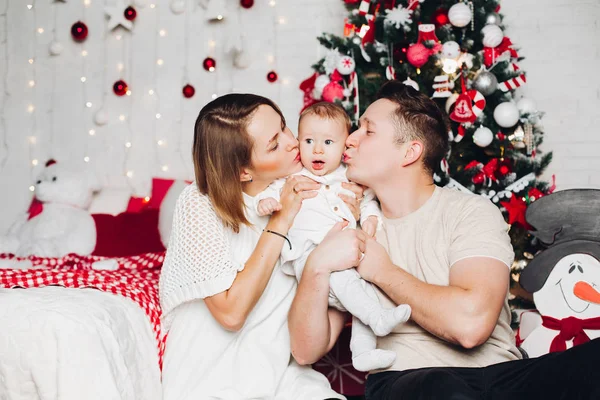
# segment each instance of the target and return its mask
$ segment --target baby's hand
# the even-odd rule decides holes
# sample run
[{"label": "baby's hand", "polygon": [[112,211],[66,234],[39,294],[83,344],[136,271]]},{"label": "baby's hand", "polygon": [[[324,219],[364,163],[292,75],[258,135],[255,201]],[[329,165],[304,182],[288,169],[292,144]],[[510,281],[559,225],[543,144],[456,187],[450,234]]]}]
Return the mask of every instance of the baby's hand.
[{"label": "baby's hand", "polygon": [[373,215],[368,217],[367,218],[362,225],[361,223],[361,228],[368,236],[373,237],[375,236],[376,231],[378,223],[378,217],[377,217]]},{"label": "baby's hand", "polygon": [[282,205],[278,201],[273,198],[267,198],[259,201],[257,209],[259,216],[263,216],[270,215],[274,212],[282,210]]}]

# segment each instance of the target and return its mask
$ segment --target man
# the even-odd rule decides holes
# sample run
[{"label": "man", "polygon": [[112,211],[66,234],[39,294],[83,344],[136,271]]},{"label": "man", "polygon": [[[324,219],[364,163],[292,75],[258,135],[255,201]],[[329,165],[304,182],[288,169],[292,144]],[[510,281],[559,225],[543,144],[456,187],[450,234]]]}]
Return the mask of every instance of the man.
[{"label": "man", "polygon": [[378,348],[396,351],[397,361],[386,371],[371,371],[366,384],[366,399],[459,399],[600,398],[598,367],[592,364],[593,355],[600,356],[600,342],[593,341],[562,353],[555,353],[536,359],[521,360],[521,354],[514,344],[508,302],[509,272],[514,256],[506,224],[499,210],[488,199],[434,186],[432,175],[448,148],[447,125],[443,115],[435,103],[422,93],[393,80],[382,87],[375,102],[366,111],[360,120],[360,127],[347,140],[346,161],[349,179],[373,189],[380,202],[384,216],[382,229],[378,231],[376,239],[369,239],[361,231],[343,230],[340,223],[309,256],[288,318],[294,357],[301,363],[310,364],[322,357],[334,344],[343,326],[344,316],[336,310],[327,309],[328,277],[330,272],[358,265],[360,275],[380,288],[379,299],[387,305],[408,304],[412,309],[411,321],[396,327],[391,334],[378,340]]}]

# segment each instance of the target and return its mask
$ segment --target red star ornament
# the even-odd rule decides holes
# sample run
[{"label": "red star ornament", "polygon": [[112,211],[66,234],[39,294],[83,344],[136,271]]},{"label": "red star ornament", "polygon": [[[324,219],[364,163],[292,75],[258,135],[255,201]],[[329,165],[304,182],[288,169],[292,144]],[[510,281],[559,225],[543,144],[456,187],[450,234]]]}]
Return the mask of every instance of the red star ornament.
[{"label": "red star ornament", "polygon": [[513,224],[518,223],[526,229],[530,229],[532,228],[527,222],[525,216],[525,212],[527,208],[527,204],[521,199],[516,195],[513,194],[508,202],[501,202],[501,205],[506,208],[509,216],[509,224]]}]

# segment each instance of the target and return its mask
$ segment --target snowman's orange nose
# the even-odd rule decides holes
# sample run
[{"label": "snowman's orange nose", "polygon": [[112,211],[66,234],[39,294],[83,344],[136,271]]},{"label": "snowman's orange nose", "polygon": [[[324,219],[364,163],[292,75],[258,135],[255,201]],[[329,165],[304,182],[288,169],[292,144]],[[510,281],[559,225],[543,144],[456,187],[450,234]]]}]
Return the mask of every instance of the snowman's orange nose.
[{"label": "snowman's orange nose", "polygon": [[593,303],[600,304],[600,293],[593,287],[589,283],[582,281],[580,281],[575,284],[573,292],[574,292],[575,296],[585,301]]}]

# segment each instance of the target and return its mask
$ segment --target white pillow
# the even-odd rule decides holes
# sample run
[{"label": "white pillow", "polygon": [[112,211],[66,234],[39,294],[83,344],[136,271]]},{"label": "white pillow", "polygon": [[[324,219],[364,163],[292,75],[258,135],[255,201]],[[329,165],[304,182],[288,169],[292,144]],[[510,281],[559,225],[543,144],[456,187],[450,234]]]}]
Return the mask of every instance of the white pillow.
[{"label": "white pillow", "polygon": [[107,214],[116,215],[126,211],[132,193],[130,188],[103,188],[100,192],[96,193],[93,198],[88,210],[92,214]]},{"label": "white pillow", "polygon": [[175,180],[167,192],[161,203],[159,210],[159,216],[158,227],[161,241],[165,248],[167,248],[172,228],[172,222],[176,204],[178,198],[183,189],[189,184],[182,180]]}]

